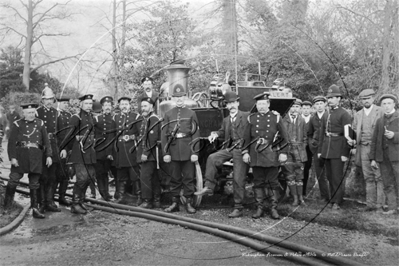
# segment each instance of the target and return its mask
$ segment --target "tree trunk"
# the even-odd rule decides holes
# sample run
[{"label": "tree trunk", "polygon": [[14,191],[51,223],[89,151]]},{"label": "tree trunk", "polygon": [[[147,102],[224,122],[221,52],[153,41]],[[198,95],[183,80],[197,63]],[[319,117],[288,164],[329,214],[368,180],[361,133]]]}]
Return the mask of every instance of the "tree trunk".
[{"label": "tree trunk", "polygon": [[31,56],[31,52],[33,33],[33,11],[32,0],[28,0],[28,9],[27,30],[27,34],[24,59],[23,79],[23,83],[26,87],[26,91],[29,91],[30,79],[30,74]]},{"label": "tree trunk", "polygon": [[[120,49],[119,56],[119,66],[123,68],[124,64],[124,59],[125,53],[124,55],[125,50],[126,32],[126,0],[123,0],[123,10],[122,19],[123,19],[122,26],[122,36]],[[124,91],[124,84],[125,84],[124,80],[121,80],[121,83],[119,84],[122,91]]]},{"label": "tree trunk", "polygon": [[118,99],[118,79],[117,81],[118,73],[118,64],[117,59],[118,61],[116,42],[116,9],[117,5],[116,4],[116,0],[114,0],[113,5],[113,15],[112,34],[112,46],[113,64],[113,69],[112,74],[113,72],[114,90],[114,98],[117,99]]}]

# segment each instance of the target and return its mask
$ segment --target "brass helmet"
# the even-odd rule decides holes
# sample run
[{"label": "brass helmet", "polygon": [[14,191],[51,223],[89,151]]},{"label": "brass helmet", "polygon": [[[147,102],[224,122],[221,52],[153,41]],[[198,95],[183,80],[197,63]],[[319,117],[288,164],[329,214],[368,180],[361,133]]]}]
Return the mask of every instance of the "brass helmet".
[{"label": "brass helmet", "polygon": [[55,95],[51,88],[48,87],[48,83],[45,83],[45,87],[42,92],[41,97],[43,99],[47,99],[54,98],[55,100]]}]

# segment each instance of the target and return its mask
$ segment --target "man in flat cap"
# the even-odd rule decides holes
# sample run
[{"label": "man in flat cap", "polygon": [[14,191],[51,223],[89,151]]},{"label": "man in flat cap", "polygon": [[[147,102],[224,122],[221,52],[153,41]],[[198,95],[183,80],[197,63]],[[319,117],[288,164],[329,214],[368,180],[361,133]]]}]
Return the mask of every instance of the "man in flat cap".
[{"label": "man in flat cap", "polygon": [[52,147],[53,155],[53,164],[49,167],[43,167],[43,170],[40,182],[41,210],[43,212],[48,211],[55,212],[59,212],[61,211],[55,203],[54,198],[55,190],[57,181],[56,180],[56,171],[60,166],[59,149],[56,136],[55,134],[58,130],[57,120],[58,112],[53,106],[55,102],[55,96],[51,88],[49,88],[47,83],[45,83],[45,87],[46,86],[42,92],[42,104],[37,110],[37,117],[43,121]]},{"label": "man in flat cap", "polygon": [[[153,79],[150,77],[143,77],[141,80],[141,87],[143,88],[143,92],[139,95],[138,94],[138,98],[137,98],[139,101],[144,98],[147,97],[151,98],[154,102],[154,112],[156,115],[158,111],[159,99],[159,93],[154,90],[153,87]],[[138,107],[138,113],[141,113],[141,105],[139,102]]]},{"label": "man in flat cap", "polygon": [[375,169],[371,167],[370,152],[372,136],[377,119],[383,115],[383,111],[381,107],[374,105],[374,99],[375,92],[371,89],[365,89],[358,95],[363,106],[363,109],[357,112],[354,117],[354,128],[357,134],[353,144],[356,144],[355,157],[355,164],[360,167],[361,167],[366,186],[366,195],[367,211],[371,211],[383,208],[385,198],[381,174],[379,169]]},{"label": "man in flat cap", "polygon": [[164,210],[167,212],[179,212],[180,191],[183,189],[183,194],[186,199],[186,209],[188,213],[192,214],[196,212],[195,208],[192,205],[192,199],[195,188],[194,184],[195,172],[195,167],[194,163],[198,161],[198,147],[193,147],[189,144],[200,137],[200,130],[198,120],[195,112],[185,106],[186,93],[182,86],[175,86],[173,90],[172,99],[176,102],[176,106],[167,112],[165,114],[164,120],[162,124],[162,133],[161,137],[162,145],[163,159],[165,163],[171,163],[170,168],[172,172],[172,177],[170,183],[170,188],[173,204]]},{"label": "man in flat cap", "polygon": [[348,131],[351,126],[351,117],[349,113],[340,106],[343,95],[340,89],[337,85],[334,84],[329,87],[327,96],[330,112],[326,120],[322,120],[321,127],[319,134],[319,138],[318,157],[325,159],[325,165],[330,188],[330,193],[332,197],[330,201],[333,210],[338,210],[343,200],[345,184],[344,166],[349,157],[350,147],[345,136],[345,130]]},{"label": "man in flat cap", "polygon": [[[308,143],[306,143],[306,152],[308,160],[304,163],[304,168],[303,172],[304,177],[303,182],[303,196],[306,196],[307,185],[309,177],[309,173],[312,166],[312,153],[310,150]],[[306,135],[309,127],[310,118],[312,117],[312,108],[313,104],[309,101],[303,101],[301,107],[301,114],[302,118],[304,118],[306,126]]]},{"label": "man in flat cap", "polygon": [[154,114],[153,110],[155,102],[149,97],[145,97],[140,100],[141,104],[141,115],[143,120],[141,121],[138,141],[137,162],[141,165],[140,178],[143,202],[140,207],[149,209],[152,208],[160,208],[160,202],[161,190],[160,181],[158,173],[159,166],[158,157],[159,155],[158,142],[161,138],[161,122],[159,117]]},{"label": "man in flat cap", "polygon": [[140,205],[142,203],[140,186],[140,179],[139,166],[137,162],[137,152],[136,148],[139,132],[139,125],[141,118],[139,114],[131,111],[131,98],[125,96],[118,99],[119,107],[122,111],[114,116],[115,125],[117,130],[116,134],[117,138],[115,141],[114,155],[115,154],[114,162],[117,169],[118,186],[118,190],[120,194],[120,198],[116,202],[122,204],[127,204],[128,200],[126,196],[126,189],[133,188],[133,191],[137,197],[136,205]]},{"label": "man in flat cap", "polygon": [[[280,116],[269,109],[270,105],[269,94],[270,93],[266,92],[259,95],[255,96],[257,112],[252,114],[248,118],[248,124],[244,132],[244,146],[242,147],[243,161],[251,166],[253,170],[255,199],[257,203],[257,212],[252,217],[257,220],[262,217],[264,213],[264,208],[263,203],[266,196],[270,199],[270,214],[273,219],[279,219],[279,215],[277,211],[279,182],[278,181],[278,167],[287,161],[287,154],[281,150],[276,149],[276,147],[285,147],[289,139],[284,125]],[[277,139],[280,139],[277,144]]]},{"label": "man in flat cap", "polygon": [[244,142],[244,131],[248,123],[248,118],[249,112],[243,112],[238,109],[239,105],[239,98],[235,92],[227,91],[225,95],[226,108],[230,111],[230,115],[224,118],[221,128],[217,132],[212,132],[208,138],[211,144],[219,137],[223,138],[226,145],[220,150],[214,153],[209,156],[206,163],[205,182],[205,186],[202,191],[196,192],[197,195],[212,194],[217,182],[215,179],[219,167],[225,162],[233,159],[233,178],[234,200],[235,203],[233,212],[227,216],[231,218],[241,217],[243,214],[243,204],[245,193],[245,183],[247,174],[249,169],[248,164],[243,162],[241,149]]},{"label": "man in flat cap", "polygon": [[[11,131],[8,146],[8,155],[11,162],[11,168],[10,179],[7,185],[4,203],[5,209],[9,208],[12,204],[18,183],[25,173],[28,173],[29,182],[30,196],[32,212],[34,218],[45,218],[44,214],[40,212],[38,199],[39,189],[39,182],[40,176],[44,167],[50,167],[52,163],[52,151],[45,126],[43,121],[35,117],[36,111],[38,104],[21,104],[23,111],[23,118],[14,122],[11,127]],[[45,158],[45,164],[41,161]]]},{"label": "man in flat cap", "polygon": [[112,163],[113,159],[113,151],[115,138],[116,134],[115,130],[116,126],[112,113],[113,99],[111,96],[105,96],[99,101],[102,107],[102,111],[99,115],[94,117],[95,146],[97,163],[96,161],[95,167],[98,187],[101,196],[105,201],[109,201],[113,198],[109,193],[109,179],[108,174],[111,168]]},{"label": "man in flat cap", "polygon": [[94,121],[92,113],[91,114],[93,103],[93,94],[87,94],[79,98],[80,102],[80,111],[77,113],[71,116],[69,124],[70,129],[61,146],[61,158],[66,158],[69,151],[71,152],[69,159],[69,162],[73,164],[76,175],[76,181],[73,190],[73,199],[71,209],[71,213],[82,214],[86,214],[88,209],[84,202],[86,191],[90,183],[97,179],[94,166],[96,162],[96,153],[94,149]]},{"label": "man in flat cap", "polygon": [[394,214],[398,214],[399,198],[399,112],[394,108],[398,104],[398,100],[396,96],[392,94],[385,94],[380,97],[380,105],[384,111],[384,115],[378,119],[375,126],[371,143],[371,149],[370,154],[371,166],[376,169],[380,168],[388,204],[388,210],[382,213],[389,215]]},{"label": "man in flat cap", "polygon": [[328,203],[330,199],[330,194],[328,182],[324,166],[321,162],[322,159],[318,157],[318,146],[322,144],[319,141],[319,136],[321,124],[322,120],[326,120],[328,117],[328,110],[326,110],[326,104],[328,99],[323,96],[316,96],[313,100],[314,107],[316,112],[310,119],[308,126],[307,134],[308,138],[308,146],[311,152],[313,157],[316,175],[318,182],[320,193],[320,198],[323,203]]},{"label": "man in flat cap", "polygon": [[287,152],[288,158],[286,163],[281,166],[282,172],[284,175],[291,194],[294,199],[292,206],[305,205],[303,197],[303,172],[304,164],[307,160],[306,148],[307,142],[307,133],[306,122],[300,114],[300,111],[302,102],[300,99],[296,99],[287,113],[282,120],[288,136],[288,147]]}]

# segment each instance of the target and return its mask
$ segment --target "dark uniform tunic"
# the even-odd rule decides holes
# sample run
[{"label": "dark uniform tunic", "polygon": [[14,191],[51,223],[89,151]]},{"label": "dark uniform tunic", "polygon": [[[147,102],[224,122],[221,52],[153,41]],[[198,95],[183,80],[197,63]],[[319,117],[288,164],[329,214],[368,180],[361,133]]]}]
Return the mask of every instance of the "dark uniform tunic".
[{"label": "dark uniform tunic", "polygon": [[55,163],[59,162],[59,150],[57,145],[57,141],[55,133],[57,132],[58,128],[57,124],[58,112],[55,108],[52,107],[48,108],[44,106],[40,106],[36,111],[37,111],[37,117],[43,121],[46,128],[51,145],[53,152],[53,163]]},{"label": "dark uniform tunic", "polygon": [[[47,132],[43,121],[37,118],[32,121],[28,121],[24,119],[17,120],[12,124],[8,146],[8,155],[10,160],[13,158],[17,159],[19,167],[11,166],[10,183],[13,186],[17,186],[18,180],[22,178],[24,173],[29,173],[30,189],[39,189],[39,177],[42,172],[44,163],[43,162],[43,153],[48,157],[52,157],[52,152],[51,147],[47,136]],[[36,146],[38,147],[26,147],[29,146]]]},{"label": "dark uniform tunic", "polygon": [[[243,149],[244,154],[249,152],[250,156],[250,166],[253,167],[254,181],[254,188],[269,188],[273,190],[278,189],[279,185],[277,177],[278,177],[278,169],[279,163],[278,159],[279,153],[273,145],[279,146],[282,149],[286,148],[288,137],[280,116],[269,111],[265,114],[255,113],[248,117],[248,124],[244,134],[245,143]],[[275,144],[275,139],[280,136],[279,141]]]},{"label": "dark uniform tunic", "polygon": [[161,138],[162,142],[162,149],[163,155],[170,155],[172,160],[171,165],[172,176],[171,183],[171,190],[172,196],[177,197],[180,195],[181,186],[184,188],[184,197],[191,197],[194,192],[194,176],[195,168],[194,164],[190,161],[191,155],[198,155],[199,147],[191,147],[190,142],[199,138],[200,137],[199,124],[195,112],[185,107],[176,107],[165,113]]},{"label": "dark uniform tunic", "polygon": [[[159,117],[152,113],[149,117],[143,117],[140,127],[139,140],[138,144],[137,159],[138,162],[141,163],[141,171],[140,175],[142,195],[142,199],[149,199],[153,198],[153,192],[160,193],[160,182],[158,174],[158,167],[157,162],[159,157],[158,141],[161,137],[161,125]],[[143,162],[142,163],[141,159],[142,154],[147,156],[147,161]]]},{"label": "dark uniform tunic", "polygon": [[132,112],[126,113],[121,113],[114,116],[115,125],[117,130],[114,148],[115,148],[114,155],[115,153],[115,165],[118,170],[117,172],[118,178],[121,182],[125,182],[129,179],[132,181],[138,181],[139,175],[139,170],[137,160],[137,149],[136,145],[139,132],[139,125],[141,118],[139,114]]},{"label": "dark uniform tunic", "polygon": [[[58,142],[59,150],[63,150],[61,146],[63,141],[67,135],[69,130],[70,130],[70,124],[69,124],[72,114],[66,111],[62,110],[58,110],[57,122],[57,126],[56,137]],[[62,180],[67,180],[74,175],[73,172],[75,171],[71,171],[68,169],[73,169],[73,167],[69,165],[68,167],[67,163],[67,158],[63,159],[60,159],[60,168],[59,166],[56,172],[57,176],[57,181],[59,182]]]},{"label": "dark uniform tunic", "polygon": [[326,120],[322,120],[321,127],[319,134],[319,143],[318,152],[325,161],[327,178],[330,185],[330,194],[333,196],[330,202],[340,204],[343,199],[345,183],[344,180],[344,163],[341,159],[341,156],[349,157],[350,148],[344,135],[344,127],[351,124],[351,115],[341,107],[337,107],[330,110],[329,116]]}]

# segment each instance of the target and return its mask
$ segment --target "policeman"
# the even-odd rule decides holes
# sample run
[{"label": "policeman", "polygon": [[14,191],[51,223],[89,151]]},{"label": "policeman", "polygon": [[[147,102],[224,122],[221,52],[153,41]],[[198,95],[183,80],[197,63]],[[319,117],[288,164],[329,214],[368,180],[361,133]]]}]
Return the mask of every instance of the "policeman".
[{"label": "policeman", "polygon": [[326,172],[330,187],[330,193],[332,197],[330,201],[332,209],[336,210],[340,209],[340,205],[343,200],[345,183],[344,174],[344,163],[348,160],[350,148],[345,137],[345,128],[349,129],[351,122],[351,117],[348,112],[343,109],[340,105],[341,100],[343,96],[340,89],[337,85],[334,84],[329,87],[327,96],[330,112],[327,119],[322,121],[319,136],[318,157],[324,159],[325,161]]},{"label": "policeman", "polygon": [[318,157],[317,153],[318,147],[322,143],[319,143],[319,135],[321,123],[322,120],[326,120],[328,116],[328,112],[326,109],[326,105],[327,99],[323,96],[316,96],[313,100],[313,105],[316,111],[316,112],[311,118],[309,122],[307,134],[308,136],[308,145],[313,157],[316,175],[318,182],[320,193],[320,198],[323,203],[327,203],[330,199],[330,195],[328,182],[326,176],[326,172],[324,168],[324,164],[321,163],[322,159]]},{"label": "policeman", "polygon": [[[60,96],[57,97],[58,105],[57,129],[56,136],[58,142],[59,148],[62,142],[70,129],[69,124],[70,119],[72,115],[69,111],[69,101],[71,97],[67,95]],[[58,190],[59,198],[59,202],[61,205],[70,206],[71,202],[64,197],[68,188],[68,180],[74,176],[72,164],[67,164],[67,159],[65,158],[60,160],[59,168],[56,169],[56,179],[54,192],[59,184]]]},{"label": "policeman", "polygon": [[[269,94],[267,91],[254,97],[256,101],[257,113],[251,114],[248,118],[248,124],[244,133],[244,138],[245,144],[243,148],[243,158],[244,162],[250,165],[253,169],[255,198],[257,203],[257,211],[252,217],[257,219],[263,216],[264,210],[263,202],[265,198],[265,193],[270,198],[271,206],[271,217],[274,219],[279,219],[279,215],[277,211],[278,195],[277,189],[279,188],[278,175],[278,168],[280,164],[287,161],[287,154],[276,150],[275,146],[279,146],[283,149],[287,142],[288,136],[280,115],[276,114],[269,110],[270,105]],[[278,144],[274,142],[279,134],[281,139]]]},{"label": "policeman", "polygon": [[49,88],[47,82],[45,88],[42,92],[42,105],[37,110],[37,117],[42,120],[43,120],[53,152],[53,164],[49,167],[43,167],[43,170],[40,182],[41,200],[41,211],[61,212],[61,211],[54,202],[54,197],[56,185],[56,171],[60,166],[59,150],[56,137],[58,112],[53,106],[55,100],[55,96],[52,90]]},{"label": "policeman", "polygon": [[287,184],[294,199],[292,206],[306,205],[303,198],[303,174],[304,164],[307,160],[306,148],[307,142],[307,130],[305,121],[299,112],[302,102],[300,99],[296,99],[286,116],[282,120],[287,132],[289,138],[288,151],[287,149],[288,160],[281,168],[284,175],[287,181]]},{"label": "policeman", "polygon": [[110,96],[105,96],[99,101],[102,106],[102,113],[95,117],[94,121],[95,139],[95,146],[97,162],[95,165],[98,188],[101,195],[104,200],[108,201],[112,199],[112,197],[109,193],[109,183],[108,172],[110,171],[113,158],[113,150],[116,132],[115,130],[116,126],[111,113],[112,109],[113,102],[113,98]]},{"label": "policeman", "polygon": [[172,177],[170,183],[173,204],[164,210],[167,212],[175,212],[179,211],[180,192],[183,187],[183,194],[186,199],[186,209],[188,213],[192,214],[196,212],[195,208],[192,205],[192,199],[194,191],[194,181],[195,167],[194,163],[198,161],[198,154],[195,147],[191,147],[190,143],[194,140],[198,139],[200,135],[198,119],[195,112],[186,107],[184,102],[186,93],[181,86],[175,86],[173,91],[172,98],[176,103],[177,106],[166,112],[162,126],[162,136],[161,134],[163,158],[165,163],[171,163]]},{"label": "policeman", "polygon": [[76,181],[73,190],[73,198],[71,210],[72,213],[81,214],[86,214],[88,208],[83,204],[86,191],[91,181],[94,180],[96,175],[94,165],[96,162],[96,154],[94,148],[94,121],[91,112],[93,104],[93,94],[88,94],[79,98],[80,102],[80,111],[70,117],[70,129],[61,146],[61,158],[66,158],[67,154],[67,151],[71,151],[69,162],[73,163],[76,175]]},{"label": "policeman", "polygon": [[154,105],[155,103],[152,98],[148,97],[141,98],[141,114],[143,119],[141,123],[138,145],[137,158],[138,162],[141,163],[141,171],[140,175],[142,194],[143,202],[139,207],[146,208],[160,208],[160,198],[161,190],[158,172],[159,167],[157,162],[159,153],[158,146],[157,147],[158,141],[161,137],[161,126],[160,119],[153,112]]},{"label": "policeman", "polygon": [[127,204],[127,199],[125,194],[126,190],[127,182],[129,182],[133,185],[135,194],[137,195],[137,206],[142,203],[140,187],[139,172],[139,167],[137,161],[137,150],[136,152],[137,139],[139,132],[140,115],[131,111],[131,98],[123,96],[118,101],[121,112],[113,117],[117,131],[114,145],[115,151],[115,165],[117,169],[118,186],[118,190],[120,193],[120,197],[117,202],[121,204]]},{"label": "policeman", "polygon": [[21,119],[14,122],[11,128],[10,137],[8,144],[8,154],[11,161],[11,168],[10,179],[7,185],[4,204],[6,208],[10,207],[13,201],[14,196],[19,180],[23,177],[24,173],[28,173],[30,193],[31,202],[31,206],[34,218],[45,218],[44,214],[40,212],[38,204],[39,185],[39,181],[43,168],[43,155],[44,153],[46,158],[44,167],[50,167],[52,163],[52,152],[46,129],[43,121],[35,117],[36,109],[39,104],[22,104],[24,118]]},{"label": "policeman", "polygon": [[234,200],[235,204],[233,212],[228,216],[231,218],[241,217],[243,214],[243,203],[245,192],[245,182],[249,166],[243,162],[242,157],[241,149],[244,142],[243,135],[248,122],[248,112],[243,112],[238,110],[239,102],[239,98],[235,92],[229,91],[225,95],[226,106],[230,113],[231,114],[224,119],[221,128],[216,132],[212,132],[208,139],[211,143],[220,136],[227,143],[226,148],[218,151],[210,155],[207,160],[206,165],[205,179],[206,179],[204,190],[194,193],[197,195],[212,194],[216,183],[215,177],[217,173],[217,166],[222,164],[227,161],[233,158],[233,176]]}]

